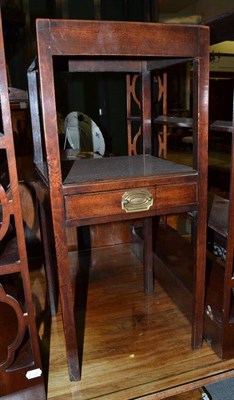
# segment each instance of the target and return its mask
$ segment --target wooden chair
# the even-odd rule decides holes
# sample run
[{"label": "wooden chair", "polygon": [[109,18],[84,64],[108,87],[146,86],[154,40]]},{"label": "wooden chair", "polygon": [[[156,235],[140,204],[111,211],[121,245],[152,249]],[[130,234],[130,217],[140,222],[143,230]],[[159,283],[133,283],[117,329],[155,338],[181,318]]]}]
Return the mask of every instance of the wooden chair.
[{"label": "wooden chair", "polygon": [[[39,186],[49,193],[56,250],[59,284],[59,288],[70,380],[80,380],[80,374],[77,339],[74,316],[74,296],[72,291],[67,234],[67,228],[118,221],[140,219],[144,220],[144,260],[145,292],[151,295],[153,291],[152,243],[152,217],[181,212],[193,212],[195,221],[194,254],[194,298],[192,346],[196,348],[201,346],[203,334],[203,325],[206,237],[206,195],[207,161],[207,117],[209,70],[209,30],[204,27],[190,27],[142,23],[39,19],[36,24],[38,55],[38,66],[33,63],[28,72],[29,90],[34,146],[34,160],[36,169],[41,181]],[[143,150],[141,155],[82,160],[78,158],[67,160],[61,159],[59,145],[56,118],[56,106],[53,57],[66,59],[69,72],[132,72],[141,74],[141,118]],[[177,164],[152,156],[151,79],[152,71],[189,59],[193,61],[194,101],[194,119],[193,126],[196,138],[194,146],[195,161],[193,167]],[[39,110],[41,106],[43,129],[40,128]],[[44,139],[40,136],[44,131]],[[45,204],[41,200],[41,208]]]},{"label": "wooden chair", "polygon": [[9,399],[30,399],[35,398],[46,399],[44,383],[41,366],[41,362],[31,289],[25,241],[16,164],[8,89],[1,18],[0,12],[0,91],[1,113],[3,131],[0,135],[0,146],[1,156],[0,163],[1,171],[0,194],[0,310],[1,324],[0,341],[1,345],[0,358],[0,397]]}]

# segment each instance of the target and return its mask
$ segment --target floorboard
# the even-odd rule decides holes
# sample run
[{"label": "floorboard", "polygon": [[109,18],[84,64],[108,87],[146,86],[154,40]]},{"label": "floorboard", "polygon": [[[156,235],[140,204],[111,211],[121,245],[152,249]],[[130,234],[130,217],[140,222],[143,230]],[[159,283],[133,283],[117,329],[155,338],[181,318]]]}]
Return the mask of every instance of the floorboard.
[{"label": "floorboard", "polygon": [[[80,256],[79,269],[77,253],[71,253],[72,263],[71,274],[76,294],[75,308],[77,317],[78,335],[82,350],[82,378],[80,382],[70,382],[68,376],[61,315],[60,311],[51,321],[45,305],[45,280],[43,267],[35,268],[31,271],[33,293],[45,373],[48,371],[48,399],[58,400],[67,399],[86,400],[90,399],[119,400],[144,398],[149,400],[167,398],[174,395],[170,400],[199,399],[201,389],[193,391],[205,385],[234,375],[234,360],[222,361],[205,342],[200,350],[192,350],[190,345],[191,339],[191,327],[189,322],[156,281],[153,296],[145,296],[143,289],[143,275],[142,264],[127,244],[95,249]],[[182,392],[190,392],[188,397]]]}]

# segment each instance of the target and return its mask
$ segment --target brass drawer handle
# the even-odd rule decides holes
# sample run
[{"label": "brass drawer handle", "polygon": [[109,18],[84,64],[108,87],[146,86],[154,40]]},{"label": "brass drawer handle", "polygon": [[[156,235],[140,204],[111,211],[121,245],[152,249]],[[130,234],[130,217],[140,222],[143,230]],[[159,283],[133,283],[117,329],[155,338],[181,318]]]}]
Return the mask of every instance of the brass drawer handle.
[{"label": "brass drawer handle", "polygon": [[137,212],[146,211],[150,209],[150,208],[153,204],[153,197],[150,192],[146,189],[133,189],[135,190],[130,190],[125,192],[122,197],[121,204],[122,209],[126,211],[127,212]]}]

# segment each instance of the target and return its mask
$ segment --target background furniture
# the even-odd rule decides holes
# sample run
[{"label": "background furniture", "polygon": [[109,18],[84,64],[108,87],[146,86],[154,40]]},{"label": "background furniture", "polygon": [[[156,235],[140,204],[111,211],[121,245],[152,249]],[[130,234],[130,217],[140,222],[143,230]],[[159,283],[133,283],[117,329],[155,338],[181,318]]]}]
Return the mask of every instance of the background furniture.
[{"label": "background furniture", "polygon": [[[43,187],[49,191],[57,259],[60,294],[70,379],[75,380],[80,378],[78,350],[74,313],[74,296],[71,284],[69,255],[67,243],[67,230],[71,227],[127,220],[144,219],[144,247],[145,291],[149,294],[153,293],[152,259],[152,217],[179,212],[192,212],[194,217],[194,297],[192,346],[196,348],[201,346],[203,333],[206,233],[206,184],[207,162],[207,108],[209,63],[208,56],[209,34],[207,28],[194,26],[188,27],[158,24],[62,20],[37,20],[38,65],[39,85],[36,83],[37,71],[36,65],[32,66],[28,73],[30,102],[34,145],[34,162]],[[135,72],[141,74],[141,105],[142,151],[141,155],[81,160],[77,158],[61,160],[56,121],[56,97],[55,93],[53,60],[60,60],[62,55],[68,66],[68,71],[105,72]],[[194,86],[193,129],[195,138],[193,167],[166,161],[152,155],[151,75],[153,70],[177,63],[187,59],[192,62]],[[40,97],[41,104],[44,138],[41,137],[38,101]],[[36,92],[40,86],[40,95]]]},{"label": "background furniture", "polygon": [[28,399],[37,398],[42,400],[46,398],[41,365],[36,325],[35,321],[26,250],[17,174],[12,128],[6,71],[2,26],[0,21],[0,93],[3,133],[0,134],[1,168],[0,199],[0,240],[0,341],[0,397],[10,399]]},{"label": "background furniture", "polygon": [[234,305],[233,288],[234,238],[234,95],[233,97],[233,117],[232,121],[222,121],[218,120],[212,123],[209,129],[221,132],[225,135],[231,135],[231,158],[230,177],[228,199],[215,194],[210,193],[210,199],[208,225],[208,241],[209,245],[208,262],[209,269],[208,274],[206,305],[206,319],[205,338],[209,341],[216,352],[223,358],[232,358],[234,355],[234,314],[233,309]]},{"label": "background furniture", "polygon": [[[129,72],[126,76],[126,94],[127,102],[126,106],[127,110],[127,125],[128,147],[128,155],[136,155],[139,151],[140,147],[139,143],[142,136],[141,127],[141,105],[138,80],[140,80],[140,75],[135,73],[136,74],[129,74]],[[152,85],[156,88],[157,86],[157,93],[154,100],[158,107],[161,101],[162,114],[166,116],[167,114],[167,73],[163,71],[162,76],[154,73],[152,80]],[[157,152],[159,157],[166,158],[167,154],[167,124],[163,124],[162,128],[159,131],[157,135],[155,131],[155,141],[159,140],[158,141],[158,148]]]}]

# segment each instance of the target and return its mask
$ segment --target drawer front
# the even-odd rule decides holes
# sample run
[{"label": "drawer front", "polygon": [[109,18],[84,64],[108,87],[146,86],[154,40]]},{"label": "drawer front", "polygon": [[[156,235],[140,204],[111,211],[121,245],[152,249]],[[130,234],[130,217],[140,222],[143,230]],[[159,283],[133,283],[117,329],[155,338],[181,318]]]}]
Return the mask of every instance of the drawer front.
[{"label": "drawer front", "polygon": [[197,200],[197,188],[196,184],[180,184],[176,185],[170,185],[160,186],[156,188],[155,197],[156,209],[163,209],[169,207],[184,206],[182,205],[196,204]]},{"label": "drawer front", "polygon": [[94,193],[90,194],[84,194],[69,196],[65,196],[65,202],[66,218],[69,220],[91,218],[122,214],[130,213],[135,214],[146,211],[155,209],[155,188],[148,188],[146,189],[136,189]]}]

